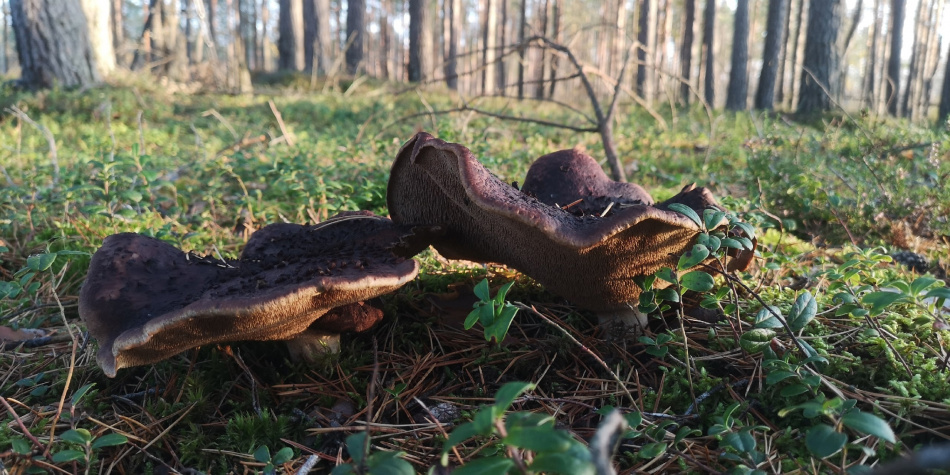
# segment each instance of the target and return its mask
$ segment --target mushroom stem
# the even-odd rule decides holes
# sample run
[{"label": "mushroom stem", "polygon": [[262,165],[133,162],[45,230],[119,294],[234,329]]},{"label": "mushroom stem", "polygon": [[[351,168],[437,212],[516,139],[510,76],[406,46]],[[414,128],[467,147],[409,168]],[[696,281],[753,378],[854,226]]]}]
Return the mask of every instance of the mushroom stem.
[{"label": "mushroom stem", "polygon": [[647,315],[641,312],[633,304],[628,304],[627,308],[616,309],[597,312],[598,322],[601,326],[618,322],[624,325],[626,328],[635,332],[641,332],[647,325]]},{"label": "mushroom stem", "polygon": [[334,353],[339,353],[340,349],[340,334],[309,328],[290,339],[284,342],[290,354],[290,359],[297,362],[314,363],[324,356]]}]

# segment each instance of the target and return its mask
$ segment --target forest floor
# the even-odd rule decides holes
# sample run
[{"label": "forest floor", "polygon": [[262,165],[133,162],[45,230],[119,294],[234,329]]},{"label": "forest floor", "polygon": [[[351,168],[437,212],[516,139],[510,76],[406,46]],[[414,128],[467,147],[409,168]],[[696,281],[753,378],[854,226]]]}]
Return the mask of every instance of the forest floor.
[{"label": "forest floor", "polygon": [[[507,182],[520,181],[534,158],[559,149],[579,147],[601,157],[600,136],[464,112],[431,116],[426,111],[458,108],[458,99],[443,91],[419,92],[385,84],[328,85],[313,91],[293,81],[260,86],[256,95],[170,94],[155,85],[133,84],[80,91],[0,91],[0,393],[4,404],[0,436],[0,472],[238,473],[295,472],[307,463],[321,473],[352,459],[358,469],[406,470],[385,451],[397,451],[421,473],[443,462],[481,473],[497,473],[497,466],[541,471],[543,457],[587,443],[611,406],[620,409],[628,424],[614,461],[623,472],[857,472],[950,437],[950,342],[947,281],[950,264],[950,144],[947,131],[845,113],[805,122],[778,113],[708,113],[702,109],[621,110],[614,137],[630,178],[662,201],[691,181],[710,188],[724,206],[755,227],[760,250],[752,268],[686,299],[718,312],[719,319],[678,318],[675,309],[656,312],[645,335],[616,338],[585,313],[510,268],[449,262],[429,250],[420,255],[421,276],[398,291],[375,300],[387,317],[370,332],[343,335],[341,352],[310,366],[291,362],[284,346],[270,341],[209,345],[152,365],[123,369],[111,380],[95,364],[96,341],[87,337],[76,303],[90,257],[108,234],[142,232],[201,255],[237,256],[251,231],[271,222],[308,223],[347,210],[369,210],[385,217],[387,173],[399,147],[419,129],[470,148],[487,168]],[[462,323],[477,301],[472,288],[486,277],[492,289],[514,280],[506,301],[523,305],[502,343],[485,341],[480,328],[464,330]],[[479,108],[575,125],[583,119],[577,112],[551,104],[495,98],[478,101]],[[569,434],[570,444],[537,445],[497,432],[527,421],[508,409],[551,416],[534,422],[544,434]],[[448,436],[485,413],[505,383],[533,382],[509,398],[477,434]],[[765,303],[788,317],[792,331],[770,325]],[[368,458],[359,448],[369,430]]]}]

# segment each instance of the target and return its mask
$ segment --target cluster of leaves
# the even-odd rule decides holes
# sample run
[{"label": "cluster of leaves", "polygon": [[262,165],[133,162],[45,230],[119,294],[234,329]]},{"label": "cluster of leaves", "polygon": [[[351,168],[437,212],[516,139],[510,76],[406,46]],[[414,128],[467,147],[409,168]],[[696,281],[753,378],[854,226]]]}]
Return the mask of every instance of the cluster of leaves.
[{"label": "cluster of leaves", "polygon": [[505,300],[508,293],[514,282],[510,282],[500,287],[494,298],[490,298],[488,279],[484,279],[474,286],[473,292],[478,299],[473,305],[474,309],[469,313],[464,323],[464,328],[469,331],[477,322],[484,328],[485,341],[500,343],[504,338],[519,309]]}]

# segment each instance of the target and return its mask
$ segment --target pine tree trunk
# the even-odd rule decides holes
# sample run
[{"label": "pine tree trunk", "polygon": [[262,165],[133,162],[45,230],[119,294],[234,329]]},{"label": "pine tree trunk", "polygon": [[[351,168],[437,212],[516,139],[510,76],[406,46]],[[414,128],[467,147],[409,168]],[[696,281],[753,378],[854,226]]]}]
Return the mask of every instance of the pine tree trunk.
[{"label": "pine tree trunk", "polygon": [[[547,53],[545,47],[540,47],[537,52],[537,61],[534,62],[535,70],[534,81],[536,86],[534,98],[541,99],[544,97],[544,86],[545,64]],[[538,4],[538,28],[541,35],[547,35],[548,25],[549,0],[544,0]]]},{"label": "pine tree trunk", "polygon": [[100,0],[81,0],[82,8],[87,24],[87,30],[89,34],[88,40],[93,51],[99,73],[106,78],[116,69],[115,52],[110,18],[111,8],[110,2],[104,2]]},{"label": "pine tree trunk", "polygon": [[527,45],[524,44],[526,38],[527,20],[527,4],[528,0],[520,0],[520,19],[518,35],[519,49],[518,55],[519,59],[518,64],[517,95],[519,99],[524,99],[524,94],[525,62]]},{"label": "pine tree trunk", "polygon": [[785,78],[786,72],[788,43],[790,35],[790,27],[792,6],[793,0],[785,0],[785,6],[783,32],[783,36],[781,40],[781,50],[779,54],[777,78],[777,83],[775,89],[775,97],[773,101],[773,108],[776,101],[780,106],[784,100],[784,90],[786,82]]},{"label": "pine tree trunk", "polygon": [[[551,0],[552,29],[551,36],[555,42],[560,43],[561,39],[560,22],[561,10],[559,0]],[[552,54],[549,59],[549,74],[550,82],[548,90],[548,97],[553,99],[557,82],[556,78],[558,65],[558,55],[554,55]]]},{"label": "pine tree trunk", "polygon": [[380,41],[380,52],[381,56],[380,63],[380,75],[383,80],[392,80],[392,71],[391,42],[392,33],[390,25],[390,9],[389,0],[382,0],[379,13]]},{"label": "pine tree trunk", "polygon": [[[499,16],[498,20],[496,48],[497,52],[496,57],[502,58],[507,45],[508,0],[496,0],[499,4]],[[507,73],[504,60],[502,59],[497,64],[495,77],[497,94],[501,96],[506,96],[507,80]]]},{"label": "pine tree trunk", "polygon": [[808,28],[805,22],[806,0],[799,0],[799,7],[797,14],[795,34],[793,40],[790,44],[793,49],[790,64],[791,69],[789,77],[790,81],[789,86],[789,93],[786,99],[788,103],[789,110],[797,106],[801,75],[801,69],[798,64],[801,57],[800,51],[804,50],[804,35],[801,35],[802,28]]},{"label": "pine tree trunk", "polygon": [[345,60],[348,73],[354,75],[359,72],[363,61],[363,33],[365,30],[365,0],[348,0],[347,4],[346,35],[348,46],[345,55]]},{"label": "pine tree trunk", "polygon": [[218,0],[206,0],[207,4],[206,9],[209,33],[209,36],[212,44],[217,44],[217,31],[216,20]]},{"label": "pine tree trunk", "polygon": [[430,49],[432,45],[426,43],[427,36],[424,33],[429,26],[425,0],[409,0],[409,55],[408,78],[409,82],[423,82],[427,80],[428,64],[429,58],[427,53]]},{"label": "pine tree trunk", "polygon": [[446,58],[444,72],[447,87],[452,90],[458,90],[458,53],[459,37],[461,17],[461,0],[445,0],[444,4],[446,8],[445,18],[447,33]]},{"label": "pine tree trunk", "polygon": [[650,20],[651,0],[641,0],[639,8],[638,27],[638,32],[637,39],[640,44],[637,50],[637,68],[636,91],[637,95],[643,99],[646,99],[647,77],[648,73],[647,68],[647,58],[649,46],[650,30],[651,21]]},{"label": "pine tree trunk", "polygon": [[482,94],[487,95],[492,95],[495,91],[496,48],[497,32],[497,0],[483,0],[484,9],[483,14],[482,45],[482,75],[481,79],[482,87]]},{"label": "pine tree trunk", "polygon": [[616,16],[611,57],[611,63],[613,66],[611,73],[611,77],[616,77],[622,67],[626,49],[626,23],[627,17],[626,4],[626,0],[618,0],[614,2],[616,10],[615,15]]},{"label": "pine tree trunk", "polygon": [[918,120],[925,120],[928,114],[931,105],[932,89],[933,80],[937,70],[938,66],[940,51],[940,37],[937,32],[941,31],[941,23],[944,13],[944,2],[936,0],[934,2],[935,13],[929,16],[930,23],[928,41],[929,46],[928,49],[918,104],[916,108],[919,112]]},{"label": "pine tree trunk", "polygon": [[943,81],[943,85],[941,93],[941,98],[938,109],[937,125],[944,130],[949,126],[948,122],[950,122],[950,48],[948,48]]},{"label": "pine tree trunk", "polygon": [[875,106],[875,86],[876,80],[875,75],[878,56],[878,46],[880,34],[881,23],[880,16],[881,0],[875,0],[873,15],[873,19],[869,28],[867,44],[868,51],[864,74],[864,78],[862,86],[861,101],[863,107],[873,111]]},{"label": "pine tree trunk", "polygon": [[703,51],[705,52],[704,67],[704,100],[710,107],[714,107],[715,103],[715,83],[714,64],[715,60],[714,53],[714,39],[715,17],[716,9],[715,0],[706,0],[704,11],[703,40]]},{"label": "pine tree trunk", "polygon": [[684,13],[683,33],[680,48],[680,78],[679,97],[682,104],[688,107],[690,100],[690,93],[691,65],[693,44],[694,40],[693,35],[693,29],[695,21],[695,0],[685,0]]},{"label": "pine tree trunk", "polygon": [[[116,56],[116,67],[126,67],[128,64],[128,56],[125,50],[125,40],[124,23],[122,7],[122,0],[111,0],[110,17],[113,47]],[[4,24],[4,41],[6,41],[6,33]],[[4,52],[6,48],[4,44]]]},{"label": "pine tree trunk", "polygon": [[902,33],[904,18],[905,0],[892,0],[891,13],[891,19],[889,31],[890,39],[890,50],[887,65],[887,72],[885,92],[886,107],[889,114],[896,117],[898,113],[900,85],[900,55],[902,43]]},{"label": "pine tree trunk", "polygon": [[734,23],[734,31],[732,49],[730,77],[726,102],[726,109],[736,111],[746,110],[747,106],[748,86],[748,51],[749,19],[748,0],[738,0]]},{"label": "pine tree trunk", "polygon": [[11,0],[10,5],[11,16],[21,68],[21,82],[28,87],[50,88],[57,84],[66,87],[82,87],[94,84],[101,80],[94,53],[89,41],[88,27],[80,2],[76,0],[45,1],[41,0]]},{"label": "pine tree trunk", "polygon": [[5,74],[9,71],[8,38],[8,32],[7,28],[8,20],[8,11],[6,3],[6,0],[0,0],[0,10],[3,14],[3,20],[2,25],[0,25],[0,41],[0,74]]},{"label": "pine tree trunk", "polygon": [[778,67],[781,62],[781,44],[784,37],[784,32],[786,5],[787,0],[770,0],[769,5],[766,30],[766,37],[763,55],[763,63],[756,94],[755,103],[755,109],[768,110],[774,108],[774,96]]},{"label": "pine tree trunk", "polygon": [[[248,24],[247,13],[241,7],[244,0],[238,0],[232,4],[232,0],[228,0],[229,19],[228,23],[231,31],[231,60],[228,66],[231,88],[232,92],[242,94],[249,93],[253,91],[250,74],[247,66],[245,49],[246,45],[245,38],[242,34],[245,30],[244,26]],[[237,16],[237,22],[232,18]]]},{"label": "pine tree trunk", "polygon": [[270,47],[268,25],[270,13],[269,0],[261,0],[261,21],[262,29],[261,29],[259,50],[261,69],[263,71],[270,71],[272,64],[272,55]]},{"label": "pine tree trunk", "polygon": [[921,25],[923,21],[923,16],[927,6],[925,0],[920,0],[914,22],[911,57],[909,67],[906,86],[903,92],[899,112],[902,117],[910,117],[912,114],[910,99],[913,94],[920,68],[920,51],[922,44],[922,38]]},{"label": "pine tree trunk", "polygon": [[278,43],[278,68],[283,70],[302,71],[305,66],[305,58],[303,16],[303,0],[280,0],[279,8],[278,31],[279,36]]},{"label": "pine tree trunk", "polygon": [[799,114],[809,114],[830,109],[832,100],[829,95],[837,69],[837,50],[836,45],[840,20],[840,0],[811,0],[809,6],[809,16],[803,66],[804,72],[801,80],[800,97],[797,110]]}]

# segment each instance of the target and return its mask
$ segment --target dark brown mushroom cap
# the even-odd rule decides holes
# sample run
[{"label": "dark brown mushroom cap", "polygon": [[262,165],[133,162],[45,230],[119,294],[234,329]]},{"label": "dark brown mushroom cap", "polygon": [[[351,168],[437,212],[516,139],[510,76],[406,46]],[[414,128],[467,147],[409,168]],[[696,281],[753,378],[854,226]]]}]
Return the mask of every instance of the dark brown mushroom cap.
[{"label": "dark brown mushroom cap", "polygon": [[[119,368],[156,362],[196,346],[227,341],[288,339],[305,329],[331,309],[361,301],[395,290],[416,276],[419,267],[415,261],[394,253],[394,249],[420,248],[412,229],[396,226],[386,218],[352,212],[312,226],[281,224],[266,226],[252,236],[239,260],[227,261],[187,254],[160,240],[128,232],[107,237],[93,257],[79,300],[80,314],[101,346],[96,360],[110,378]],[[367,318],[347,323],[339,315],[328,323],[335,330],[364,329],[372,325]]]},{"label": "dark brown mushroom cap", "polygon": [[604,218],[580,216],[542,202],[501,181],[485,169],[466,147],[436,139],[425,133],[419,133],[402,148],[391,170],[387,199],[391,217],[399,225],[439,225],[446,234],[434,239],[433,245],[444,257],[506,264],[530,276],[552,291],[583,307],[598,311],[623,309],[641,293],[633,278],[652,274],[663,267],[675,267],[679,256],[692,246],[700,228],[686,216],[663,208],[673,202],[700,203],[709,193],[700,188],[687,188],[677,196],[657,206],[637,204],[625,207]]},{"label": "dark brown mushroom cap", "polygon": [[[529,168],[521,191],[537,198],[543,203],[554,206],[565,207],[574,214],[594,214],[599,216],[612,202],[616,205],[653,204],[654,200],[643,188],[635,184],[615,181],[608,178],[601,167],[594,158],[576,149],[558,151],[538,158]],[[574,204],[578,199],[582,202]]]}]

